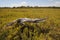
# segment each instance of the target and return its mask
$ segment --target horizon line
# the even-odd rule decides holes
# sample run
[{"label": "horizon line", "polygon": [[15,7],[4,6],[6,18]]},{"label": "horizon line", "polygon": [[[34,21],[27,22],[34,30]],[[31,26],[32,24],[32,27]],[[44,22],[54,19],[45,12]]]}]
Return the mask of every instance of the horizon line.
[{"label": "horizon line", "polygon": [[[17,7],[22,7],[60,7],[60,6],[18,6]],[[11,7],[11,6],[1,6],[0,7]],[[13,7],[16,7],[16,6],[12,6]]]}]

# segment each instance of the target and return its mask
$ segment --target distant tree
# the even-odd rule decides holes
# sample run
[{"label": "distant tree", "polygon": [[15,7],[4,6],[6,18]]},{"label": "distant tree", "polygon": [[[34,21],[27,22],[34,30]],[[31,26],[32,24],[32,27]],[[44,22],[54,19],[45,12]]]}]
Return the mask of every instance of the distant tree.
[{"label": "distant tree", "polygon": [[36,9],[38,6],[35,6]]}]

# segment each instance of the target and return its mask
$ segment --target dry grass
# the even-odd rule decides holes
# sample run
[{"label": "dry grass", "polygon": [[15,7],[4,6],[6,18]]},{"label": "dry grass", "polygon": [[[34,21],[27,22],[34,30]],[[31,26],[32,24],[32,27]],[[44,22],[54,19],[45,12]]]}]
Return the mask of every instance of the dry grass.
[{"label": "dry grass", "polygon": [[[5,8],[7,9],[0,9],[0,40],[60,40],[60,9],[54,8],[56,9],[52,8],[21,8],[11,9]],[[42,22],[36,25],[37,24],[30,23],[26,23],[26,25],[20,26],[21,25],[17,26],[16,23],[11,26],[7,27],[6,26],[6,30],[4,26],[4,25],[18,18],[26,18],[24,17],[31,18],[41,18],[48,17],[48,19],[44,22]],[[3,30],[3,28],[4,28],[4,29]]]}]

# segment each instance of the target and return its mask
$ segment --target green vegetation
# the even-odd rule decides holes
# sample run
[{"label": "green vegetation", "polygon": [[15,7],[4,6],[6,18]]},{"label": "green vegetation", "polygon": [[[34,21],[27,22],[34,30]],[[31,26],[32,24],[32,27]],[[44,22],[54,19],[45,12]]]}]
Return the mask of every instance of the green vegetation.
[{"label": "green vegetation", "polygon": [[[60,8],[0,8],[0,40],[60,40]],[[21,26],[20,24],[19,27],[16,23],[11,26],[7,27],[5,27],[3,26],[10,22],[19,18],[27,18],[25,17],[30,18],[41,18],[48,17],[48,20],[47,18],[45,22],[38,23],[40,24],[29,23],[25,23],[26,25]]]}]

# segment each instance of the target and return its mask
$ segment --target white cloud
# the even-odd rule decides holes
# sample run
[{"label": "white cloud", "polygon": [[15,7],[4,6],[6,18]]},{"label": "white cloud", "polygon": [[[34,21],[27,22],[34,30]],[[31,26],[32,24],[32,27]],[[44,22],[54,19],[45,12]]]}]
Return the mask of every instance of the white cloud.
[{"label": "white cloud", "polygon": [[20,6],[28,6],[27,2],[21,2]]},{"label": "white cloud", "polygon": [[59,1],[57,0],[47,0],[50,1]]},{"label": "white cloud", "polygon": [[18,4],[14,4],[10,5],[10,7],[18,7],[20,5]]},{"label": "white cloud", "polygon": [[[36,5],[32,4],[31,5],[24,1],[19,3],[14,3],[10,5],[7,6],[11,7],[15,7],[24,6],[29,6],[27,5],[32,6],[33,6],[33,7]],[[54,1],[56,2],[52,2],[48,5],[47,3],[47,5],[37,4],[36,6],[47,6],[45,7],[51,6],[55,6],[60,7],[60,1]],[[49,0],[52,1],[54,0]]]},{"label": "white cloud", "polygon": [[48,0],[52,2],[48,5],[53,6],[60,7],[60,1],[54,0]]},{"label": "white cloud", "polygon": [[10,7],[15,7],[24,6],[28,6],[27,2],[20,2],[22,3],[18,3],[14,4],[16,3],[13,4],[12,3]]},{"label": "white cloud", "polygon": [[50,1],[55,1],[53,0],[47,0]]},{"label": "white cloud", "polygon": [[58,1],[54,3],[54,6],[56,6],[60,7],[60,1]]}]

